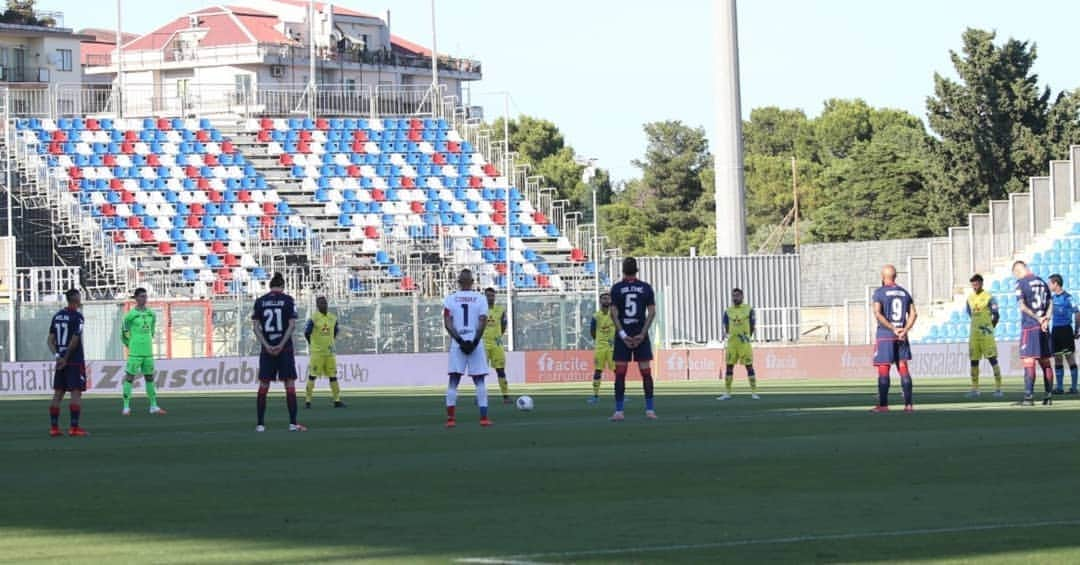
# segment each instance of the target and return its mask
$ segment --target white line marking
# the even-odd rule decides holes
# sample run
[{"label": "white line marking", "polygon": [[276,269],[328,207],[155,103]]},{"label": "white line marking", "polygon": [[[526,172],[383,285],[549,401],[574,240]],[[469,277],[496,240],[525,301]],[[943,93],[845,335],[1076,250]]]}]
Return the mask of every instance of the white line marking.
[{"label": "white line marking", "polygon": [[794,536],[789,537],[735,540],[709,543],[645,546],[625,548],[581,550],[510,555],[503,557],[473,558],[460,559],[455,562],[462,563],[525,564],[536,558],[568,558],[654,552],[679,551],[763,545],[786,544],[826,541],[838,541],[882,537],[896,537],[930,535],[1057,526],[1080,526],[1080,519],[1066,520],[1003,524],[990,524],[940,528],[932,528],[901,530]]},{"label": "white line marking", "polygon": [[527,561],[510,559],[494,558],[464,558],[454,561],[458,563],[497,565],[547,565],[543,563],[535,561]]}]

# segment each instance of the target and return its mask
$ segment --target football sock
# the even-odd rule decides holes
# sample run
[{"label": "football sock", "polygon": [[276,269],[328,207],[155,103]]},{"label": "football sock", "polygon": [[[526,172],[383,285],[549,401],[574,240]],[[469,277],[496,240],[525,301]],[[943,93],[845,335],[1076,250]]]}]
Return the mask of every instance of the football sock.
[{"label": "football sock", "polygon": [[122,384],[123,409],[129,409],[132,395],[133,383],[130,381],[124,380]]},{"label": "football sock", "polygon": [[623,411],[624,404],[626,375],[627,369],[625,365],[621,366],[617,366],[615,370],[615,397],[616,411]]},{"label": "football sock", "polygon": [[1034,366],[1025,366],[1024,370],[1025,386],[1025,393],[1027,397],[1033,396],[1034,391],[1035,371]]},{"label": "football sock", "polygon": [[1059,390],[1063,388],[1064,384],[1064,365],[1055,365],[1054,370],[1055,375],[1056,379],[1056,385]]},{"label": "football sock", "polygon": [[264,425],[264,421],[267,404],[267,389],[262,388],[260,387],[257,394],[257,422],[259,426]]},{"label": "football sock", "polygon": [[1078,366],[1074,364],[1070,366],[1071,386],[1071,390],[1077,390],[1078,384],[1078,370]]},{"label": "football sock", "polygon": [[478,377],[474,377],[474,382],[476,391],[477,403],[481,418],[487,418],[488,410],[488,395],[486,383],[486,379],[482,376]]},{"label": "football sock", "polygon": [[654,382],[651,370],[651,368],[645,368],[640,370],[642,377],[643,388],[646,401],[646,410],[654,410]]},{"label": "football sock", "polygon": [[973,360],[970,367],[971,385],[972,390],[978,390],[979,386],[979,377],[980,375],[979,362]]},{"label": "football sock", "polygon": [[55,405],[50,405],[49,409],[50,421],[50,425],[53,427],[58,427],[59,417],[60,411],[60,407]]},{"label": "football sock", "polygon": [[725,384],[725,389],[727,394],[730,395],[732,390],[732,386],[734,377],[734,370],[733,366],[728,366],[725,372],[725,378],[724,376]]},{"label": "football sock", "polygon": [[286,401],[289,414],[290,424],[295,425],[297,422],[297,417],[298,407],[297,396],[295,386],[286,386]]},{"label": "football sock", "polygon": [[156,385],[150,378],[145,378],[145,384],[146,394],[151,408],[156,408],[157,404]]},{"label": "football sock", "polygon": [[752,392],[757,392],[757,382],[755,370],[751,364],[746,367],[748,378]]},{"label": "football sock", "polygon": [[906,367],[901,367],[900,372],[901,382],[905,406],[913,404],[913,385],[911,376]]},{"label": "football sock", "polygon": [[1048,395],[1052,393],[1053,389],[1054,379],[1053,368],[1049,366],[1043,368],[1044,392]]},{"label": "football sock", "polygon": [[460,375],[450,375],[446,396],[447,415],[449,419],[455,419],[455,410],[458,391],[457,390],[460,380]]},{"label": "football sock", "polygon": [[316,377],[309,375],[307,382],[305,386],[305,402],[308,403],[312,402],[315,386]]},{"label": "football sock", "polygon": [[500,390],[503,397],[508,397],[509,393],[509,388],[507,379],[505,369],[497,368],[496,371]]},{"label": "football sock", "polygon": [[70,424],[73,429],[79,427],[79,423],[81,412],[81,405],[78,403],[72,403],[69,405],[70,417]]},{"label": "football sock", "polygon": [[995,389],[1000,391],[1002,386],[1002,377],[1001,370],[996,357],[989,359],[991,365],[994,377],[995,383]]},{"label": "football sock", "polygon": [[[341,398],[340,391],[340,385],[337,377],[331,377],[329,380],[332,394],[332,398],[334,402],[340,402]],[[313,389],[313,383],[312,386]]]},{"label": "football sock", "polygon": [[602,371],[595,371],[594,374],[592,383],[593,393],[593,398],[598,398],[600,387],[601,389],[602,377]]},{"label": "football sock", "polygon": [[880,365],[877,367],[878,373],[878,405],[883,407],[888,406],[888,396],[890,385],[890,380],[889,367],[884,365]]}]

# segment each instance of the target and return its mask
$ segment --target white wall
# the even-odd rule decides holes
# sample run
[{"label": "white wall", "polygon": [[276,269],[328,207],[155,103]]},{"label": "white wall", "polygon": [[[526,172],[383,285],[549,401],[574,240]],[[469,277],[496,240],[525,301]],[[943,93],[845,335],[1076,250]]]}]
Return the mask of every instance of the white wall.
[{"label": "white wall", "polygon": [[[62,37],[43,37],[39,46],[41,56],[33,56],[38,62],[33,65],[50,69],[50,83],[77,83],[82,82],[82,69],[80,63],[80,41],[74,38]],[[48,57],[57,55],[58,50],[69,50],[71,54],[70,70],[62,71],[60,65],[52,65]]]}]

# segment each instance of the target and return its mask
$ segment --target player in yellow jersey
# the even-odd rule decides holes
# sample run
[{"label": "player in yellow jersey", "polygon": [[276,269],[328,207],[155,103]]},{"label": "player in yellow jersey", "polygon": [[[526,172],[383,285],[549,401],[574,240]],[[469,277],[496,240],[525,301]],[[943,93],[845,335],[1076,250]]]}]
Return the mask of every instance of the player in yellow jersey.
[{"label": "player in yellow jersey", "polygon": [[615,367],[613,357],[614,340],[616,335],[616,330],[614,322],[610,314],[611,298],[609,292],[605,292],[600,295],[600,309],[593,316],[590,323],[590,334],[594,341],[594,374],[592,383],[593,393],[588,402],[594,405],[598,403],[599,390],[601,386],[604,370],[614,371]]},{"label": "player in yellow jersey", "polygon": [[751,342],[756,326],[755,312],[751,306],[743,302],[744,296],[742,289],[736,288],[732,290],[732,305],[725,310],[723,317],[723,325],[727,346],[725,358],[726,367],[725,372],[725,393],[717,400],[728,400],[732,398],[731,394],[735,365],[745,365],[749,382],[751,386],[751,397],[756,400],[760,398],[757,392],[756,376],[753,364],[753,355]]},{"label": "player in yellow jersey", "polygon": [[1001,370],[998,363],[996,342],[994,332],[999,320],[998,304],[992,294],[983,288],[983,277],[979,274],[974,274],[970,280],[973,291],[967,298],[966,310],[971,320],[969,343],[969,352],[972,389],[966,394],[970,398],[979,397],[979,367],[981,359],[987,359],[992,369],[995,381],[995,398],[1004,396],[1001,390],[1002,380]]},{"label": "player in yellow jersey", "polygon": [[312,314],[306,326],[304,334],[309,346],[310,355],[308,371],[308,379],[305,391],[305,408],[311,408],[316,379],[320,377],[328,377],[333,397],[333,406],[338,409],[347,406],[341,401],[340,390],[337,375],[337,368],[335,352],[335,344],[339,329],[336,314],[329,313],[327,297],[319,296],[316,300],[317,311]]},{"label": "player in yellow jersey", "polygon": [[507,316],[505,307],[496,305],[496,290],[490,287],[484,291],[488,306],[488,314],[483,336],[484,345],[489,366],[495,369],[504,404],[511,403],[507,378],[505,368],[505,351],[503,347],[502,339],[507,327]]}]

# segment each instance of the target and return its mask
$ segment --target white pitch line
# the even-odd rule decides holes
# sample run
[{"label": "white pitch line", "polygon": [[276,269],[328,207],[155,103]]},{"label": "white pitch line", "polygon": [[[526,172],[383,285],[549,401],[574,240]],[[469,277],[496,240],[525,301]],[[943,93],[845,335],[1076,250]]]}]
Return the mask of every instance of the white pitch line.
[{"label": "white pitch line", "polygon": [[541,558],[568,558],[673,551],[728,548],[733,547],[800,543],[826,541],[839,541],[883,537],[896,537],[930,535],[1057,526],[1080,526],[1080,519],[1048,521],[1021,523],[976,525],[942,528],[932,528],[835,534],[809,535],[774,538],[749,539],[710,543],[644,546],[626,548],[598,549],[509,555],[504,557],[472,558],[457,559],[457,563],[481,563],[526,565],[536,563],[530,559]]},{"label": "white pitch line", "polygon": [[462,563],[488,565],[547,565],[542,562],[510,559],[494,558],[465,558],[454,561],[458,563]]}]

